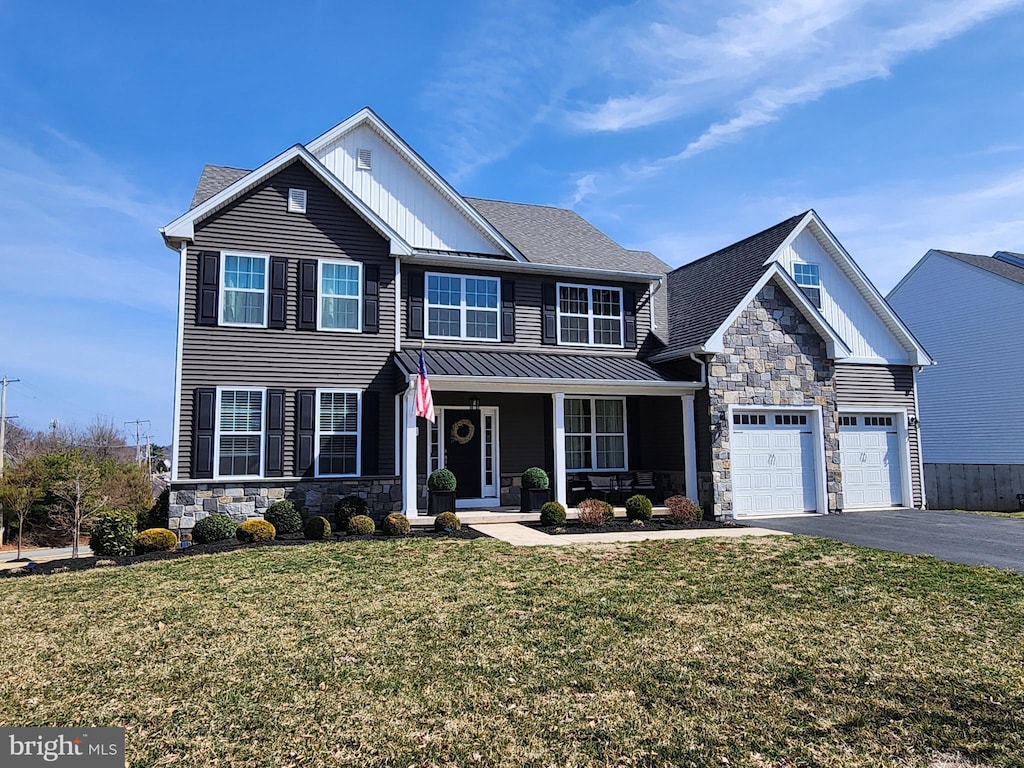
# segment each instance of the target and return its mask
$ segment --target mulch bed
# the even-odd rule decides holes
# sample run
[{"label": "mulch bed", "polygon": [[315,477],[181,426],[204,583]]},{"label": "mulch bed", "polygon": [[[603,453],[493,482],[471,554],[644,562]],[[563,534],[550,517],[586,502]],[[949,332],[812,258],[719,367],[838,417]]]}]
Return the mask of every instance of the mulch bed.
[{"label": "mulch bed", "polygon": [[567,520],[562,526],[543,526],[538,523],[524,523],[529,527],[551,535],[648,531],[713,529],[738,527],[732,524],[708,520],[692,523],[674,523],[662,518],[655,518],[644,522],[642,526],[636,525],[630,520],[622,518],[617,518],[601,527],[594,527],[585,525],[576,520]]},{"label": "mulch bed", "polygon": [[135,556],[109,557],[88,556],[75,559],[67,558],[32,564],[30,568],[15,568],[0,570],[0,578],[90,570],[99,567],[128,566],[145,562],[173,559],[198,555],[213,554],[262,547],[297,546],[316,543],[332,543],[343,545],[350,542],[367,541],[382,541],[399,539],[465,539],[488,538],[484,535],[467,527],[452,533],[436,532],[431,528],[413,527],[409,535],[401,537],[387,536],[378,530],[374,534],[362,536],[351,536],[336,533],[332,538],[319,542],[307,539],[300,534],[285,535],[270,541],[250,543],[242,543],[232,539],[204,545],[195,545],[169,552],[155,552]]}]

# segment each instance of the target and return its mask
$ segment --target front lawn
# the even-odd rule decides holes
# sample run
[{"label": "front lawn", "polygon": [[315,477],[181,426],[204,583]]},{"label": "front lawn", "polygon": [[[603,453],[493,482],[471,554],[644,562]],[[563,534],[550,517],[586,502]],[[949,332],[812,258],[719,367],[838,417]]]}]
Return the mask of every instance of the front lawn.
[{"label": "front lawn", "polygon": [[0,682],[0,725],[125,725],[131,766],[706,766],[1020,766],[1024,752],[1024,579],[1019,575],[796,537],[789,539],[705,540],[604,547],[515,549],[494,540],[366,542],[362,544],[267,548],[85,572],[9,579],[0,584],[4,670]]}]

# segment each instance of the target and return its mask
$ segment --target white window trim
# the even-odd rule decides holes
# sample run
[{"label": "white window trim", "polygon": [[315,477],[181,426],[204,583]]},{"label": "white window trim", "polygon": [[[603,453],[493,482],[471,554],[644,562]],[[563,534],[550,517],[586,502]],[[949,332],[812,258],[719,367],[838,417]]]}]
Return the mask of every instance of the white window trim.
[{"label": "white window trim", "polygon": [[[817,262],[794,261],[792,267],[792,274],[794,283],[800,288],[807,300],[816,308],[820,310],[824,302],[824,293],[820,266]],[[796,274],[798,265],[813,267],[817,270],[818,280],[816,285],[800,282]],[[806,289],[814,289],[818,291],[818,302],[816,303],[807,294]]]},{"label": "white window trim", "polygon": [[[320,478],[355,477],[361,476],[361,465],[362,433],[363,429],[362,390],[346,388],[318,388],[315,392],[315,413],[314,476]],[[355,394],[357,399],[357,426],[355,434],[356,438],[356,465],[354,473],[346,474],[324,474],[320,472],[320,439],[322,434],[337,435],[347,435],[352,433],[344,432],[321,433],[320,424],[320,412],[321,406],[320,395],[328,393]]]},{"label": "white window trim", "polygon": [[[424,338],[438,340],[456,340],[472,342],[494,343],[501,341],[502,304],[501,295],[501,281],[498,277],[435,272],[426,272],[424,276]],[[446,309],[456,309],[454,305],[432,305],[429,300],[429,281],[431,276],[460,279],[460,302],[458,306],[460,317],[460,336],[433,335],[429,332],[431,308]],[[466,278],[471,279],[494,282],[497,287],[497,305],[494,310],[477,307],[468,307],[466,303]],[[470,309],[476,311],[494,312],[496,317],[495,337],[468,337],[466,331],[467,313]]]},{"label": "white window trim", "polygon": [[[628,471],[629,464],[628,449],[628,430],[626,397],[607,396],[588,396],[566,395],[563,402],[563,419],[567,419],[564,403],[573,400],[589,400],[591,404],[591,429],[589,435],[591,439],[591,466],[580,468],[567,468],[567,472],[577,473],[586,472],[600,473],[611,472],[623,472]],[[597,436],[616,435],[620,433],[598,433],[596,423],[596,400],[617,400],[622,402],[623,424],[623,430],[621,434],[623,438],[623,457],[624,465],[620,467],[612,467],[600,468],[596,467],[597,447]],[[585,436],[589,433],[575,432],[570,432],[566,426],[565,433],[566,442],[569,437]]]},{"label": "white window trim", "polygon": [[[267,387],[239,386],[216,386],[216,400],[214,430],[213,478],[217,480],[226,480],[260,478],[264,477],[265,471],[266,449],[267,409]],[[259,473],[255,475],[221,475],[219,471],[221,428],[221,405],[222,393],[226,391],[238,391],[257,392],[261,393],[261,423],[259,449],[260,454]]]},{"label": "white window trim", "polygon": [[[556,283],[556,323],[557,345],[562,346],[609,348],[624,349],[625,322],[623,294],[623,289],[615,286],[579,284],[569,283]],[[588,302],[588,342],[567,342],[562,340],[562,330],[561,321],[563,314],[561,308],[561,290],[563,288],[581,288],[587,290]],[[607,317],[595,315],[593,311],[593,290],[608,290],[618,293],[620,314],[619,313],[620,341],[616,344],[601,344],[595,343],[594,322],[596,317]],[[581,317],[581,315],[567,313],[567,316]]]},{"label": "white window trim", "polygon": [[[269,254],[253,253],[238,251],[226,251],[221,253],[220,264],[218,306],[218,324],[224,326],[246,328],[268,328],[269,290],[271,277],[269,267]],[[264,286],[263,319],[261,324],[249,323],[225,322],[224,317],[224,310],[225,306],[224,295],[226,290],[237,291],[249,293],[258,293],[259,291],[251,289],[226,288],[225,281],[226,264],[228,256],[233,256],[262,259],[264,263]]]},{"label": "white window trim", "polygon": [[[317,331],[352,333],[361,333],[363,328],[363,317],[364,271],[362,262],[340,259],[319,259],[317,269]],[[339,264],[347,266],[356,266],[358,270],[357,286],[358,290],[357,297],[357,328],[335,328],[323,326],[322,319],[324,314],[322,304],[324,296],[322,286],[324,264]],[[340,298],[351,298],[353,297],[340,296]]]}]

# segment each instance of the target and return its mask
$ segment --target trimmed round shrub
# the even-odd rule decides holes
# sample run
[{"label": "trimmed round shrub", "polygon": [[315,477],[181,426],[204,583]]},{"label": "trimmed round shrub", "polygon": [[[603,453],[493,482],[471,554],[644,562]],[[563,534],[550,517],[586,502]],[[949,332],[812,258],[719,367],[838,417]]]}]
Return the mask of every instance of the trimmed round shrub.
[{"label": "trimmed round shrub", "polygon": [[537,467],[530,467],[522,473],[521,480],[522,488],[528,490],[540,490],[549,488],[549,479],[547,474],[544,469]]},{"label": "trimmed round shrub", "polygon": [[408,535],[410,531],[410,525],[407,517],[401,513],[395,512],[386,516],[382,524],[382,529],[385,534],[391,536],[401,536]]},{"label": "trimmed round shrub", "polygon": [[178,544],[177,536],[167,528],[150,528],[136,534],[133,541],[134,554],[143,554],[151,552],[170,551],[175,550]]},{"label": "trimmed round shrub", "polygon": [[443,512],[436,516],[434,522],[434,530],[437,532],[443,532],[447,531],[452,532],[461,530],[461,521],[455,513],[449,512]]},{"label": "trimmed round shrub", "polygon": [[346,530],[349,522],[352,518],[358,515],[366,515],[369,510],[367,502],[363,498],[354,495],[350,495],[337,500],[334,507],[335,523],[339,530]]},{"label": "trimmed round shrub", "polygon": [[555,526],[564,524],[566,519],[566,509],[562,504],[556,501],[552,501],[544,503],[540,510],[540,524],[543,526]]},{"label": "trimmed round shrub", "polygon": [[251,519],[243,522],[238,526],[235,532],[235,536],[237,540],[244,543],[248,543],[273,540],[276,536],[277,532],[275,527],[272,523],[265,519]]},{"label": "trimmed round shrub", "polygon": [[653,505],[649,498],[641,494],[637,494],[628,498],[625,503],[627,518],[634,521],[643,521],[650,520],[653,514]]},{"label": "trimmed round shrub", "polygon": [[228,515],[222,514],[212,514],[198,521],[192,530],[192,541],[197,544],[207,544],[234,538],[238,523]]},{"label": "trimmed round shrub", "polygon": [[578,519],[581,524],[592,527],[602,527],[614,518],[614,511],[612,506],[608,503],[602,500],[592,498],[583,500],[577,504]]},{"label": "trimmed round shrub", "polygon": [[455,476],[451,471],[446,468],[441,468],[434,471],[429,475],[427,483],[428,489],[432,491],[455,491],[457,487],[457,481]]},{"label": "trimmed round shrub", "polygon": [[347,535],[368,535],[374,533],[376,527],[372,518],[366,515],[357,515],[351,518],[347,526]]},{"label": "trimmed round shrub", "polygon": [[134,547],[134,540],[136,533],[136,516],[129,513],[108,513],[101,515],[93,522],[89,542],[90,547],[95,555],[100,557],[123,556],[132,554]]},{"label": "trimmed round shrub", "polygon": [[332,530],[330,522],[324,516],[316,516],[308,519],[305,524],[304,531],[305,538],[312,540],[323,540],[332,536]]},{"label": "trimmed round shrub", "polygon": [[264,519],[273,525],[277,534],[292,534],[301,531],[303,523],[301,513],[290,500],[281,500],[271,505],[264,514]]},{"label": "trimmed round shrub", "polygon": [[703,510],[692,500],[684,496],[677,495],[669,497],[665,501],[665,505],[668,509],[667,518],[674,523],[687,523],[692,524],[701,520],[703,515]]}]

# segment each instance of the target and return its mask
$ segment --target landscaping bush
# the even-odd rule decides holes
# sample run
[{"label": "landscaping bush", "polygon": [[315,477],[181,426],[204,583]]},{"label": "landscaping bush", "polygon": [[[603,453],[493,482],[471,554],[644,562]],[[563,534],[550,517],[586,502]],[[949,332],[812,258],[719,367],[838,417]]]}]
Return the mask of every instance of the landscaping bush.
[{"label": "landscaping bush", "polygon": [[667,519],[674,523],[695,523],[701,520],[704,511],[694,502],[690,498],[679,495],[669,497],[665,501],[665,505],[668,509]]},{"label": "landscaping bush", "polygon": [[593,527],[602,527],[614,518],[614,514],[613,507],[608,503],[604,501],[592,498],[583,500],[577,505],[578,517],[581,524]]},{"label": "landscaping bush", "polygon": [[304,531],[305,538],[312,540],[323,540],[332,536],[332,530],[330,522],[324,516],[316,516],[308,519],[305,524]]},{"label": "landscaping bush", "polygon": [[192,542],[198,544],[207,544],[234,538],[238,524],[233,518],[224,514],[212,514],[198,521],[192,531]]},{"label": "landscaping bush", "polygon": [[271,505],[264,514],[264,519],[273,525],[277,534],[292,534],[301,531],[303,523],[301,513],[290,500],[281,500]]},{"label": "landscaping bush", "polygon": [[555,526],[564,524],[566,519],[566,509],[562,504],[556,501],[551,501],[546,503],[541,507],[540,514],[540,524],[543,526]]},{"label": "landscaping bush", "polygon": [[461,522],[455,513],[449,512],[444,512],[434,518],[434,529],[437,533],[447,531],[452,532],[461,530]]},{"label": "landscaping bush", "polygon": [[549,479],[547,474],[544,469],[537,467],[531,467],[523,472],[521,478],[521,484],[523,489],[530,490],[532,489],[541,490],[549,488]]},{"label": "landscaping bush", "polygon": [[653,513],[653,505],[649,498],[641,494],[637,494],[628,498],[625,503],[625,507],[628,519],[635,521],[642,521],[651,520]]},{"label": "landscaping bush", "polygon": [[368,515],[357,515],[352,517],[347,526],[347,535],[368,535],[374,533],[375,529],[375,523]]},{"label": "landscaping bush", "polygon": [[358,515],[366,515],[369,510],[367,502],[363,498],[354,495],[351,495],[338,499],[334,506],[335,524],[339,530],[346,530],[349,522],[352,518]]},{"label": "landscaping bush", "polygon": [[441,468],[434,471],[429,475],[427,483],[428,489],[432,491],[455,491],[457,487],[457,481],[455,475],[449,470],[445,468]]},{"label": "landscaping bush", "polygon": [[176,549],[178,542],[177,536],[167,528],[151,528],[136,534],[133,541],[135,555],[162,551],[172,551]]},{"label": "landscaping bush", "polygon": [[407,517],[401,513],[395,512],[386,516],[382,524],[382,529],[385,534],[389,536],[401,536],[408,535],[410,531],[410,525]]},{"label": "landscaping bush", "polygon": [[131,513],[115,513],[102,514],[93,522],[89,541],[90,547],[95,555],[99,557],[123,556],[132,554],[134,546],[134,540],[136,532],[136,516]]},{"label": "landscaping bush", "polygon": [[235,532],[235,536],[237,540],[244,543],[248,543],[273,540],[276,536],[277,532],[275,527],[272,523],[265,519],[251,519],[243,522],[238,526]]}]

